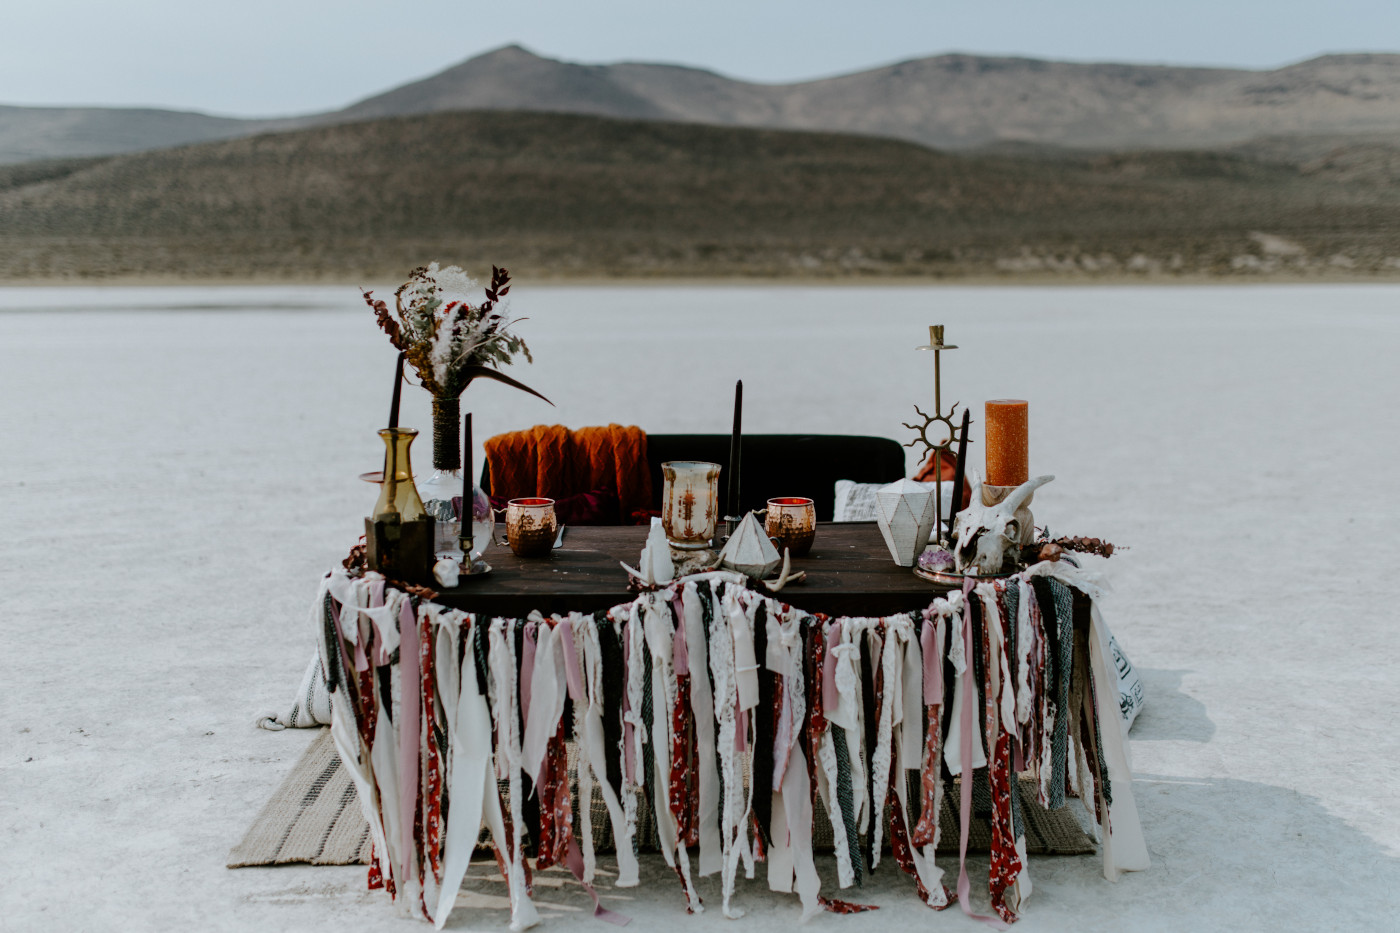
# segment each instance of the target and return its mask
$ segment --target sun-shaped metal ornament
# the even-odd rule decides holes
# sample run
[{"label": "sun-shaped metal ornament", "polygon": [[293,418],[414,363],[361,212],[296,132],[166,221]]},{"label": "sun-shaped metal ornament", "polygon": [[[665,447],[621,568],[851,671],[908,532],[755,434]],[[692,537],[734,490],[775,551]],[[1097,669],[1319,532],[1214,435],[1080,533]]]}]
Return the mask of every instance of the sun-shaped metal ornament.
[{"label": "sun-shaped metal ornament", "polygon": [[[918,405],[914,405],[916,412],[924,419],[922,424],[903,423],[904,427],[917,432],[918,436],[903,446],[912,448],[921,444],[925,449],[924,463],[933,456],[936,489],[935,502],[937,534],[941,537],[943,526],[941,507],[942,466],[944,454],[950,450],[956,430],[952,418],[959,405],[955,402],[945,414],[941,407],[941,351],[957,349],[955,345],[943,343],[944,325],[929,325],[929,344],[915,349],[933,351],[935,363],[935,403],[933,414],[925,413]],[[940,425],[936,435],[946,433],[941,442],[930,441],[929,432],[936,425]]]},{"label": "sun-shaped metal ornament", "polygon": [[[922,425],[903,423],[903,426],[917,432],[918,436],[903,446],[912,448],[921,443],[927,452],[923,459],[927,460],[927,453],[937,450],[946,451],[951,445],[956,429],[952,420],[952,414],[958,409],[955,401],[946,414],[928,414],[915,404],[915,410],[924,420]],[[928,432],[936,423],[946,428],[946,438],[937,444],[929,439]]]}]

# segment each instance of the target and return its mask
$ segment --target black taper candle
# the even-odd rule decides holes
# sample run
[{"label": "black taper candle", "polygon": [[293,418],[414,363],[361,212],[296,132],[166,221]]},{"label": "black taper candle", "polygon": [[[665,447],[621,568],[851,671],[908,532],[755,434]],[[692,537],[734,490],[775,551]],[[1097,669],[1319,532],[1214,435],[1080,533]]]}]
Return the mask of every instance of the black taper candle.
[{"label": "black taper candle", "polygon": [[460,517],[463,523],[464,531],[473,518],[473,495],[474,489],[472,447],[472,412],[467,412],[464,417],[462,462],[463,472],[462,512]]},{"label": "black taper candle", "polygon": [[401,388],[403,381],[403,368],[406,356],[405,352],[399,352],[396,362],[396,375],[393,389],[388,427],[390,429],[397,429],[399,424],[399,416],[401,396]]},{"label": "black taper candle", "polygon": [[948,533],[951,541],[956,514],[962,509],[963,486],[965,477],[967,456],[968,434],[970,419],[970,409],[965,409],[961,425],[959,446],[955,464],[951,505],[948,521]]},{"label": "black taper candle", "polygon": [[728,508],[726,517],[738,519],[740,510],[740,480],[742,433],[742,380],[737,380],[736,384],[732,431],[728,470]]}]

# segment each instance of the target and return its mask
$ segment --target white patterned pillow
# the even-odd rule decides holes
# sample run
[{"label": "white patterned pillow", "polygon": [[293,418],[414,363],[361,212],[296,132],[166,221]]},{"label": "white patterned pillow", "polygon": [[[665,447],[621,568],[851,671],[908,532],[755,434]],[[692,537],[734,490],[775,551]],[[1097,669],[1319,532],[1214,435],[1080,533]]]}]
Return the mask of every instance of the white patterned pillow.
[{"label": "white patterned pillow", "polygon": [[877,508],[875,494],[882,484],[869,484],[859,483],[849,480],[837,480],[835,484],[835,499],[833,521],[840,522],[873,521],[877,516]]},{"label": "white patterned pillow", "polygon": [[[837,480],[834,487],[835,497],[833,522],[875,521],[877,516],[876,492],[887,484],[871,483],[859,483],[849,480]],[[952,481],[944,481],[942,492],[942,514],[948,517],[953,499]],[[921,484],[931,489],[934,484]]]}]

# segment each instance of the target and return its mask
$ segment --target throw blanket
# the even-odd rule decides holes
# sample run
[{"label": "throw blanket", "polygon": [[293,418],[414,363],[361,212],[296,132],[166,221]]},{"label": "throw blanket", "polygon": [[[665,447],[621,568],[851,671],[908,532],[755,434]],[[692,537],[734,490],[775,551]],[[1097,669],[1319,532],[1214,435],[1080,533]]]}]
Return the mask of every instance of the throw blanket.
[{"label": "throw blanket", "polygon": [[616,490],[622,523],[632,523],[635,513],[651,510],[652,486],[647,460],[646,434],[639,427],[611,424],[605,427],[591,427],[574,430],[558,425],[538,425],[527,430],[498,435],[487,440],[484,445],[493,498],[547,497],[558,500],[603,489]]}]

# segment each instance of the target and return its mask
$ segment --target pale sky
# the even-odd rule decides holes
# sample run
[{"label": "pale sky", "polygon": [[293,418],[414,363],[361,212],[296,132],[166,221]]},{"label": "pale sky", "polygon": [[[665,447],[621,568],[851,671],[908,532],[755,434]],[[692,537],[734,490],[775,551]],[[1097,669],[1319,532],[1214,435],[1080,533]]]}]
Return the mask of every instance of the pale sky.
[{"label": "pale sky", "polygon": [[686,4],[664,0],[426,0],[392,3],[361,0],[243,0],[215,4],[196,0],[45,0],[41,3],[12,0],[0,18],[0,103],[36,105],[147,105],[242,116],[279,115],[334,109],[514,41],[542,55],[579,62],[654,61],[705,67],[744,80],[783,82],[821,77],[949,51],[1079,60],[1274,67],[1333,51],[1400,51],[1400,0],[859,0],[715,0]]}]

